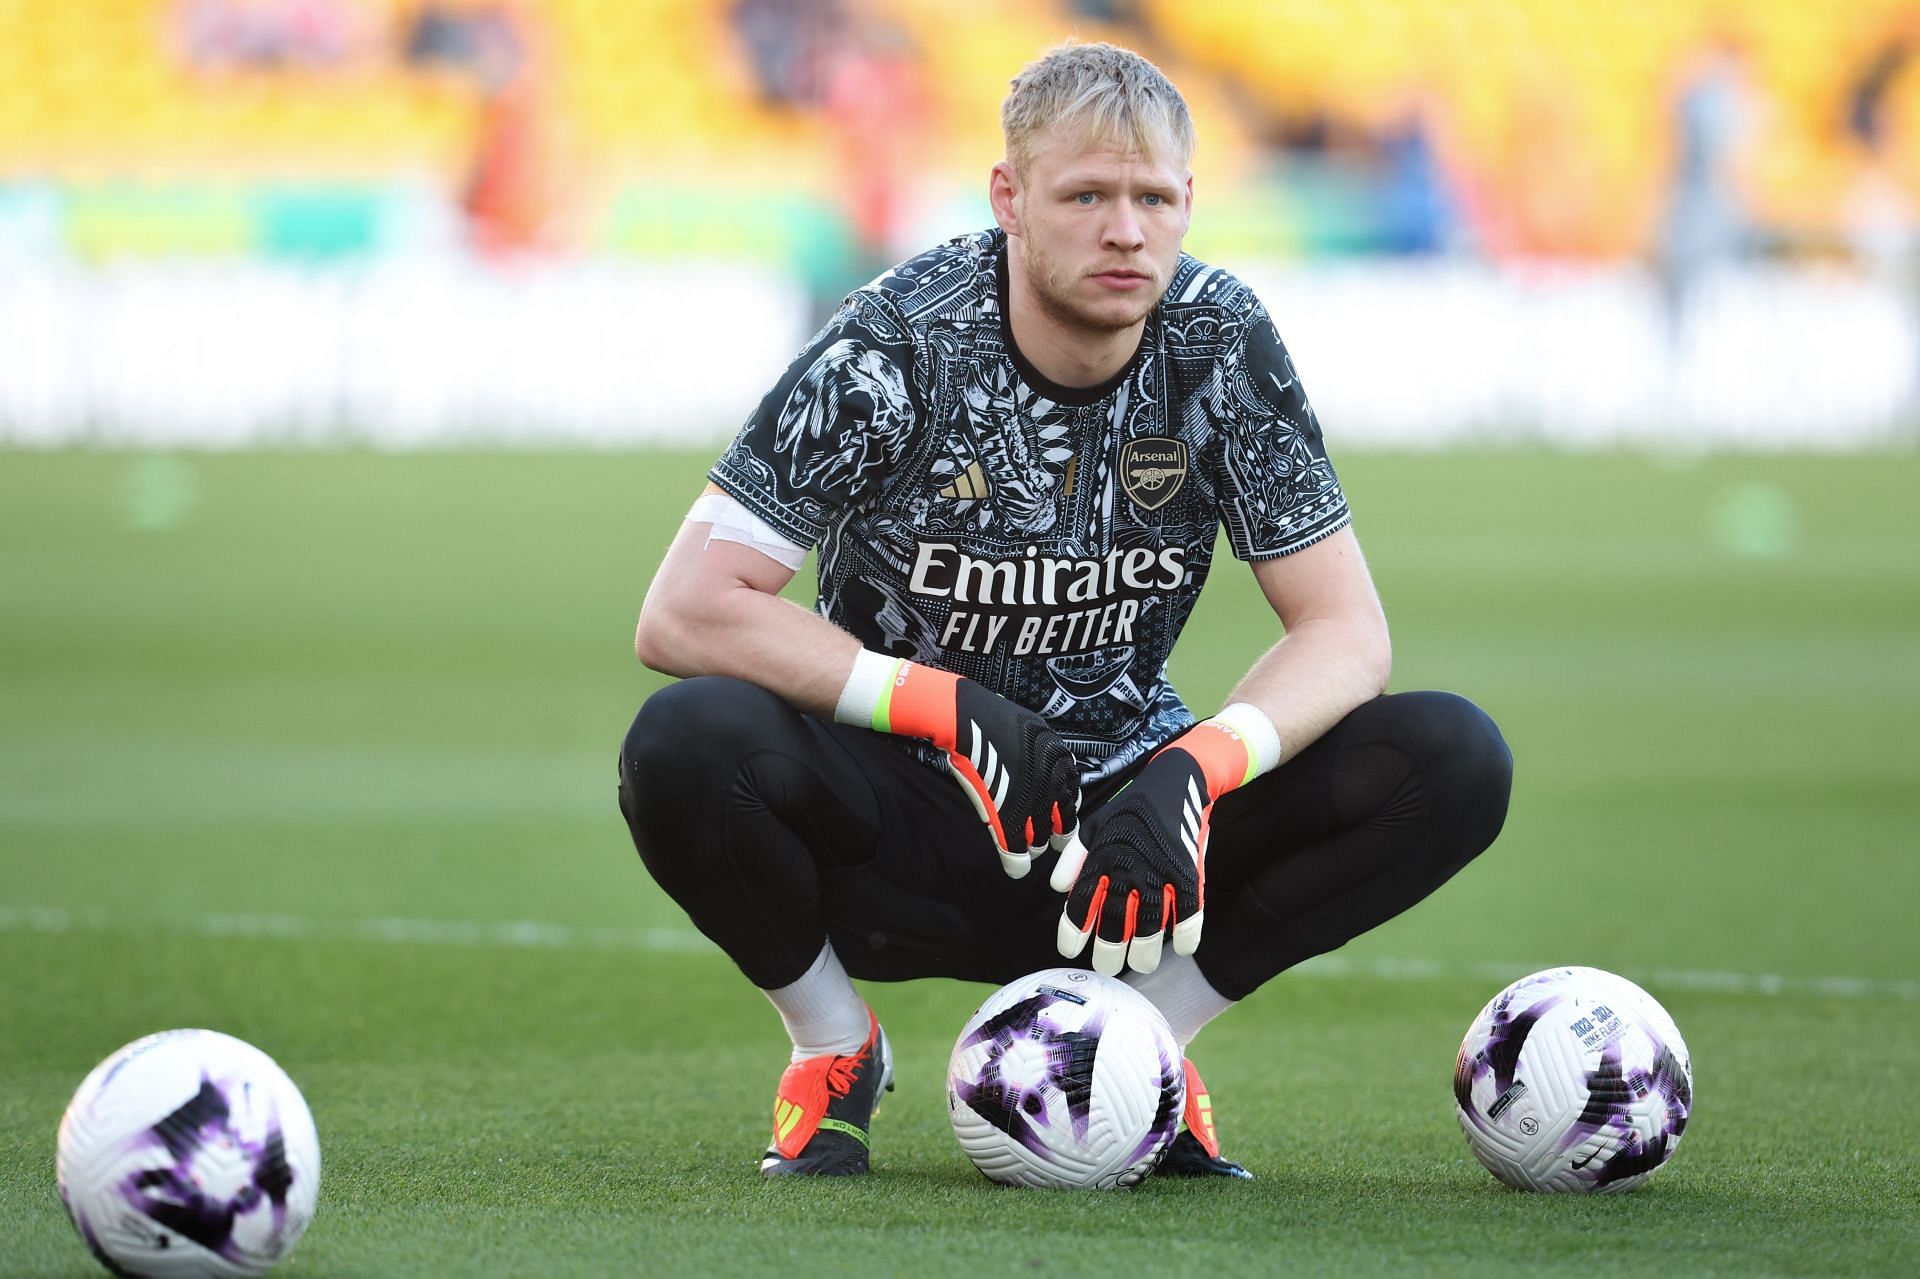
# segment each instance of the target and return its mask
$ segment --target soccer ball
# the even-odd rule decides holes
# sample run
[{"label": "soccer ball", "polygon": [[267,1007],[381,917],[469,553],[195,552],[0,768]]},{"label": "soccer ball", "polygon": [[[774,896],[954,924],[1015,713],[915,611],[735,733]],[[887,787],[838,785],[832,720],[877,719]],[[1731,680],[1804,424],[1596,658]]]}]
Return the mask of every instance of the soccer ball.
[{"label": "soccer ball", "polygon": [[99,1260],[117,1274],[177,1278],[261,1276],[293,1248],[314,1214],[320,1174],[320,1156],[315,1125],[301,1093],[271,1057],[243,1041],[206,1029],[179,1029],[153,1034],[127,1045],[99,1064],[78,1088],[60,1124],[56,1167],[60,1193],[75,1227]]},{"label": "soccer ball", "polygon": [[959,1143],[979,1171],[1001,1184],[1058,1189],[1103,1189],[1137,1184],[1155,1167],[1175,1136],[1185,1099],[1183,1054],[1164,1017],[1150,1001],[1120,981],[1081,969],[1055,968],[1007,984],[987,999],[968,1021],[953,1049],[948,1072],[949,1113]]},{"label": "soccer ball", "polygon": [[1631,981],[1598,969],[1567,966],[1531,974],[1502,991],[1474,1018],[1463,1040],[1453,1076],[1457,1115],[1473,1154],[1500,1180],[1519,1189],[1554,1192],[1619,1192],[1640,1186],[1671,1157],[1684,1131],[1693,1101],[1689,1052],[1672,1020],[1658,1002]]}]

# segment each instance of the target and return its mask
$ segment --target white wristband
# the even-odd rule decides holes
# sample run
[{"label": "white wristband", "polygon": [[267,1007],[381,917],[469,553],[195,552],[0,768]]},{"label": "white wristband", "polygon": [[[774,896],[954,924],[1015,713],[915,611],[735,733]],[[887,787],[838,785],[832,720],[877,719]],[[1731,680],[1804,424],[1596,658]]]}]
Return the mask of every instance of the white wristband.
[{"label": "white wristband", "polygon": [[1232,732],[1242,741],[1249,755],[1249,778],[1263,774],[1278,766],[1283,756],[1281,740],[1271,719],[1256,706],[1245,702],[1236,702],[1225,707],[1208,721]]},{"label": "white wristband", "polygon": [[849,676],[837,700],[833,716],[835,722],[872,729],[875,712],[883,699],[889,693],[904,660],[863,649],[856,656]]}]

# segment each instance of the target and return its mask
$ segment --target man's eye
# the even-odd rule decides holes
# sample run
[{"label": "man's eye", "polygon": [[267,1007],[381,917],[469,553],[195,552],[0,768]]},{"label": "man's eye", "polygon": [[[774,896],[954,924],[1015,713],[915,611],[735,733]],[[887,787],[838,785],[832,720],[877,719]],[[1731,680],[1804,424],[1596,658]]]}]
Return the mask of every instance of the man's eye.
[{"label": "man's eye", "polygon": [[1165,202],[1164,197],[1155,193],[1148,193],[1143,196],[1144,202],[1151,206],[1158,206]]},{"label": "man's eye", "polygon": [[1095,202],[1096,196],[1092,192],[1082,192],[1075,196],[1076,203],[1083,205],[1090,205]]}]

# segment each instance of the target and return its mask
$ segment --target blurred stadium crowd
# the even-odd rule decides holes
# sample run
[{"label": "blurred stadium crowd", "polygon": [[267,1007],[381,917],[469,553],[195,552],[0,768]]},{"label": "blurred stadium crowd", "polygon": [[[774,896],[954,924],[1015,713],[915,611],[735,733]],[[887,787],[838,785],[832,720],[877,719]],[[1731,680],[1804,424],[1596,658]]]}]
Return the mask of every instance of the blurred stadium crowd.
[{"label": "blurred stadium crowd", "polygon": [[[1874,0],[1825,7],[1786,0],[1370,0],[975,0],[0,0],[0,281],[0,339],[0,439],[71,438],[70,416],[111,423],[152,387],[73,387],[61,369],[102,308],[123,317],[127,295],[209,299],[242,273],[252,299],[299,279],[349,311],[371,294],[422,317],[500,296],[501,280],[545,280],[553,315],[586,306],[596,332],[624,279],[641,292],[714,286],[772,326],[755,349],[779,353],[844,290],[924,243],[985,223],[984,173],[999,153],[997,106],[1012,71],[1068,32],[1136,47],[1162,64],[1191,99],[1202,130],[1193,252],[1276,280],[1336,316],[1399,296],[1510,328],[1483,297],[1559,282],[1566,340],[1627,326],[1640,360],[1687,366],[1599,414],[1610,421],[1731,394],[1697,366],[1730,312],[1774,304],[1843,328],[1852,357],[1887,361],[1837,414],[1877,440],[1913,417],[1920,342],[1920,2]],[[479,399],[448,418],[444,391],[436,408],[333,395],[327,406],[261,408],[259,420],[413,412],[455,431],[487,425]],[[1515,396],[1509,386],[1454,406],[1463,423],[1555,410],[1558,392]],[[504,333],[459,336],[469,356],[495,342],[583,373],[580,350]],[[650,385],[630,377],[574,414],[620,421],[619,397]],[[1764,351],[1803,348],[1811,323],[1751,337]],[[379,291],[430,263],[438,292]],[[415,349],[392,364],[460,360]],[[728,418],[693,401],[672,413]],[[724,323],[724,307],[679,328]]]}]

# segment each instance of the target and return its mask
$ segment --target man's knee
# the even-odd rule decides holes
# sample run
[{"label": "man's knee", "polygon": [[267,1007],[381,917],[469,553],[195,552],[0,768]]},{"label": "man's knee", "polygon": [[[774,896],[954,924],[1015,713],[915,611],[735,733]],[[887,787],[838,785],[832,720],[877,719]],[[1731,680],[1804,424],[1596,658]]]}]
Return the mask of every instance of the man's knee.
[{"label": "man's knee", "polygon": [[658,691],[644,703],[621,744],[620,770],[623,786],[651,789],[663,782],[677,786],[690,768],[704,771],[738,762],[766,739],[769,717],[792,713],[786,703],[770,692],[745,681],[719,676],[702,676],[679,681]]},{"label": "man's knee", "polygon": [[618,804],[640,856],[658,882],[669,886],[708,876],[719,863],[712,858],[709,835],[734,797],[734,781],[741,776],[753,752],[779,736],[779,724],[796,716],[787,703],[756,685],[725,677],[695,677],[666,686],[645,701],[622,742],[618,766]]},{"label": "man's knee", "polygon": [[1458,839],[1476,853],[1490,845],[1500,832],[1507,812],[1512,780],[1512,756],[1500,730],[1480,707],[1463,697],[1447,692],[1428,691],[1403,694],[1394,699],[1398,715],[1395,742],[1412,756],[1435,802],[1436,813],[1444,814]]},{"label": "man's knee", "polygon": [[750,683],[725,677],[703,676],[680,681],[657,691],[642,707],[622,742],[618,766],[618,804],[644,857],[676,857],[692,851],[689,830],[701,825],[700,812],[712,821],[755,755],[785,740],[783,729],[798,721],[798,715],[778,696]]},{"label": "man's knee", "polygon": [[1507,796],[1513,785],[1513,758],[1499,729],[1483,710],[1455,693],[1421,692],[1380,697],[1355,713],[1370,716],[1366,735],[1401,754],[1427,800],[1427,817],[1438,840],[1433,850],[1447,858],[1473,857],[1493,842],[1507,818]]}]

